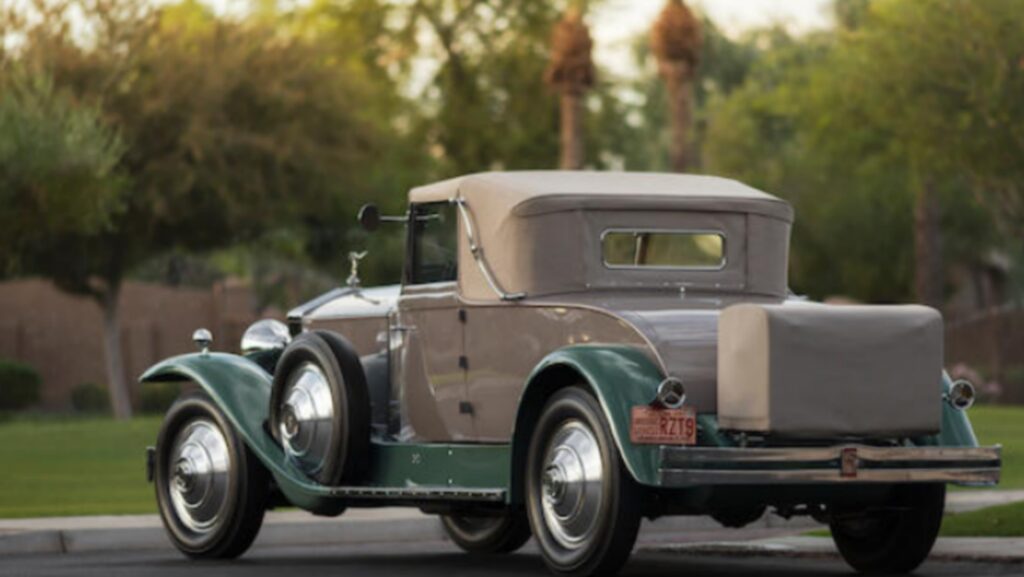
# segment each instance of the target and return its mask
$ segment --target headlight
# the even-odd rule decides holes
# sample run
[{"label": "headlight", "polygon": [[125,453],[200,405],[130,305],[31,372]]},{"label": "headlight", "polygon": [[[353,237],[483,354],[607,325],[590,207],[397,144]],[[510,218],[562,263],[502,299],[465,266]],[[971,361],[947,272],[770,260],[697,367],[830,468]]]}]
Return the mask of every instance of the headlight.
[{"label": "headlight", "polygon": [[291,342],[291,337],[287,326],[282,322],[271,319],[264,319],[252,324],[245,332],[242,338],[240,347],[243,355],[283,349]]},{"label": "headlight", "polygon": [[946,398],[952,407],[959,410],[964,411],[970,408],[975,403],[976,395],[974,386],[968,381],[962,379],[954,381]]}]

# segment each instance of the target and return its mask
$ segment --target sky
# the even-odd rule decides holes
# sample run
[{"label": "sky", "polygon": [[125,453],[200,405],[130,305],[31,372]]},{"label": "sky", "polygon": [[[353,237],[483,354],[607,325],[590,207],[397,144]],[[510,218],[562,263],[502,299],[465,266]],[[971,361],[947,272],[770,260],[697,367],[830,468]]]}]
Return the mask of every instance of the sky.
[{"label": "sky", "polygon": [[[830,0],[687,0],[688,5],[707,14],[727,34],[736,35],[750,29],[782,23],[795,32],[802,32],[831,26]],[[604,67],[617,76],[630,77],[633,65],[630,44],[631,40],[648,29],[656,19],[666,0],[606,0],[595,7],[589,17],[594,45],[594,57],[599,66]]]}]

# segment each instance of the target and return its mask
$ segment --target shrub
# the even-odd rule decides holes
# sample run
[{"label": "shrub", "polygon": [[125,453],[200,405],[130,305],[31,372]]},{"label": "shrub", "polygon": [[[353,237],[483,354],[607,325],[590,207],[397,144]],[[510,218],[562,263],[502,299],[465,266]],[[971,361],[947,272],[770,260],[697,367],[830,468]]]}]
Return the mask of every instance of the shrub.
[{"label": "shrub", "polygon": [[72,407],[77,411],[85,413],[108,413],[110,408],[109,393],[106,387],[95,383],[84,383],[76,386],[72,391],[71,397]]},{"label": "shrub", "polygon": [[181,392],[181,384],[177,382],[154,382],[142,384],[140,399],[142,413],[164,413],[177,398]]},{"label": "shrub", "polygon": [[22,410],[39,401],[41,380],[37,371],[29,365],[11,360],[0,360],[0,410]]}]

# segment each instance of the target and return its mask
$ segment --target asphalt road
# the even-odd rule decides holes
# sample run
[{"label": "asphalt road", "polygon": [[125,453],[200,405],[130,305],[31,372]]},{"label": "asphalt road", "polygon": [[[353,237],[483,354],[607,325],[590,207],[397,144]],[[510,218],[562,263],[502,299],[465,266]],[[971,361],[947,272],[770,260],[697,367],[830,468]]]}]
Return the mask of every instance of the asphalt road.
[{"label": "asphalt road", "polygon": [[[405,577],[464,577],[480,575],[541,576],[549,575],[534,548],[510,556],[490,557],[471,556],[460,552],[447,542],[400,545],[355,545],[332,547],[279,548],[252,551],[240,560],[224,563],[204,563],[189,561],[172,552],[88,553],[45,556],[25,556],[0,559],[0,575],[15,577],[55,576],[154,577],[254,577],[273,576],[296,577],[344,577],[401,575]],[[853,573],[838,560],[821,558],[735,557],[642,552],[635,553],[621,575],[626,576],[746,577],[753,574],[762,577],[806,577],[839,575],[849,576]],[[1017,564],[945,563],[932,562],[926,564],[915,574],[919,577],[938,576],[970,577],[1024,575],[1024,566]]]}]

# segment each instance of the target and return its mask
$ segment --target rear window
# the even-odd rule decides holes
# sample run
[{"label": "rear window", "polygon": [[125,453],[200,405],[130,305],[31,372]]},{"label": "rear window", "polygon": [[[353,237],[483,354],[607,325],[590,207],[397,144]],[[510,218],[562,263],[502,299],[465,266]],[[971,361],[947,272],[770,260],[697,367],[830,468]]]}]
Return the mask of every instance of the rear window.
[{"label": "rear window", "polygon": [[631,230],[613,230],[606,230],[602,236],[603,259],[606,266],[614,268],[646,268],[719,270],[725,265],[725,238],[722,233],[714,231]]}]

